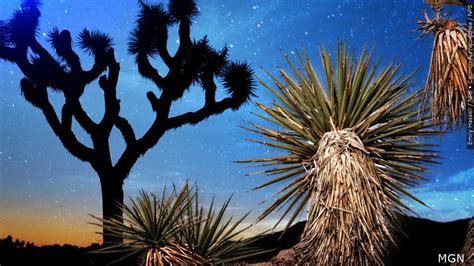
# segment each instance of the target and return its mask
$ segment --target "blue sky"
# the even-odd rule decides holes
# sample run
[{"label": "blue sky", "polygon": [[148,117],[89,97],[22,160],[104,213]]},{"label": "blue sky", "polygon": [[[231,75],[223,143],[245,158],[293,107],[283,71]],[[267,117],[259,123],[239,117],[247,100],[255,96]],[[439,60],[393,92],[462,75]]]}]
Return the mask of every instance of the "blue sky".
[{"label": "blue sky", "polygon": [[[323,45],[333,52],[338,41],[346,41],[351,49],[358,53],[364,45],[375,46],[375,58],[382,56],[384,64],[396,59],[404,63],[402,71],[411,72],[420,66],[414,89],[423,88],[429,63],[432,41],[431,36],[418,41],[415,21],[422,16],[421,9],[427,9],[422,0],[358,1],[346,0],[342,1],[316,0],[312,1],[256,0],[241,1],[219,0],[202,0],[197,2],[202,14],[196,18],[192,32],[193,38],[202,38],[205,34],[217,49],[228,44],[231,59],[244,60],[252,64],[258,77],[265,79],[261,66],[275,74],[277,65],[286,67],[279,49],[291,55],[303,45],[308,51],[319,71],[317,47]],[[100,189],[98,179],[90,166],[77,160],[67,153],[50,129],[41,113],[22,98],[19,89],[20,71],[12,64],[0,61],[0,199],[0,237],[8,231],[13,217],[34,213],[41,217],[53,217],[47,221],[58,226],[70,223],[79,229],[89,219],[88,214],[100,214]],[[166,134],[154,148],[138,161],[125,183],[125,195],[135,195],[139,188],[158,193],[164,184],[181,183],[185,180],[197,181],[206,199],[215,193],[218,200],[235,193],[231,211],[240,214],[252,208],[254,217],[272,201],[257,205],[277,191],[279,185],[258,191],[248,191],[267,179],[263,176],[243,176],[253,170],[247,165],[232,163],[236,160],[254,158],[279,152],[249,142],[244,139],[256,136],[238,127],[249,121],[260,121],[250,113],[258,110],[253,104],[248,104],[236,112],[227,111],[196,126],[187,126]],[[122,70],[117,91],[122,103],[122,112],[136,129],[137,135],[141,135],[152,122],[153,114],[145,95],[154,86],[140,77],[126,46],[138,9],[137,1],[97,1],[63,0],[51,0],[43,4],[39,38],[46,45],[44,35],[56,25],[60,29],[69,29],[75,37],[83,27],[101,30],[113,36],[117,60],[121,61]],[[430,140],[440,145],[442,164],[429,166],[430,170],[425,176],[429,180],[412,190],[433,209],[409,202],[421,216],[440,221],[447,221],[472,216],[474,212],[474,151],[465,149],[465,128]],[[103,111],[100,91],[96,83],[87,89],[81,101],[93,118],[98,119]],[[178,113],[198,108],[203,104],[201,89],[196,87],[173,108],[173,112]],[[0,0],[0,18],[7,18],[19,5],[20,1]],[[119,134],[115,131],[112,137],[113,157],[117,158],[124,146]],[[273,97],[259,85],[256,101],[269,104]],[[463,20],[465,10],[451,7],[448,11],[456,18]],[[177,42],[176,32],[172,29],[168,45],[175,50]],[[58,107],[62,100],[61,94],[52,94],[52,100]],[[86,135],[76,128],[81,139],[88,143]],[[88,56],[82,53],[83,62],[90,64]]]}]

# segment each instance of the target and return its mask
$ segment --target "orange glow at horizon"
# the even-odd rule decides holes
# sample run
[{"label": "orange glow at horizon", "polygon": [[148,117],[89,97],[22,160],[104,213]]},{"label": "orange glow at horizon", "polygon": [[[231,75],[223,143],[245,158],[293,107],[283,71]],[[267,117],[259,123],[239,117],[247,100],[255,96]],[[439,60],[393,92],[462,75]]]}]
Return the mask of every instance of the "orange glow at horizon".
[{"label": "orange glow at horizon", "polygon": [[[53,207],[49,204],[41,208],[36,208],[28,205],[31,201],[20,202],[16,201],[14,206],[0,206],[0,239],[4,239],[10,234],[15,242],[16,239],[27,242],[32,242],[37,246],[49,245],[60,244],[58,245],[68,244],[83,247],[87,247],[94,243],[102,243],[102,236],[96,232],[101,231],[101,227],[89,223],[98,222],[88,214],[99,216],[99,209],[91,210],[92,209],[85,210],[81,208],[74,209],[68,208],[71,213],[64,213],[64,207]],[[246,232],[243,236],[249,237],[261,232],[266,231],[274,226],[275,219],[271,219],[259,223]],[[254,217],[249,217],[248,223],[241,224],[242,227],[247,227]],[[229,216],[242,215],[238,213],[228,213]],[[282,224],[276,230],[283,229]],[[100,208],[100,203],[97,204],[96,208]]]},{"label": "orange glow at horizon", "polygon": [[[3,239],[10,235],[15,239],[27,242],[32,242],[37,246],[59,244],[59,245],[68,244],[84,247],[91,245],[93,243],[102,243],[101,236],[95,232],[102,230],[101,228],[90,223],[95,221],[88,213],[75,210],[64,214],[56,212],[58,210],[51,208],[46,208],[40,209],[28,208],[8,207],[2,206],[0,209],[0,239]],[[93,215],[98,215],[95,211]]]}]

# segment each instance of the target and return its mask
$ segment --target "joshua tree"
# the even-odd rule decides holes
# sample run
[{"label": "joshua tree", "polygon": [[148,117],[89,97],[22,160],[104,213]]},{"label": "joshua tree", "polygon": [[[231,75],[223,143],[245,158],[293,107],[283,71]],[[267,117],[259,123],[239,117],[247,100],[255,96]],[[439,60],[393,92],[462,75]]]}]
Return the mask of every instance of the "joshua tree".
[{"label": "joshua tree", "polygon": [[400,65],[391,64],[380,70],[376,66],[370,68],[371,52],[368,56],[364,51],[358,60],[347,54],[346,48],[338,45],[336,67],[325,49],[320,53],[326,84],[322,84],[307,55],[299,56],[302,66],[301,71],[286,57],[296,79],[280,68],[282,81],[268,73],[275,84],[275,88],[261,81],[278,99],[272,106],[258,104],[265,114],[259,116],[275,125],[278,129],[269,129],[255,124],[249,129],[262,135],[270,141],[254,140],[264,145],[288,151],[288,155],[242,161],[260,164],[269,167],[262,172],[277,176],[257,188],[281,182],[287,183],[279,192],[279,197],[259,218],[263,218],[276,209],[286,207],[279,223],[292,211],[287,227],[293,222],[301,211],[308,205],[308,219],[299,243],[295,247],[303,262],[315,262],[322,265],[368,265],[381,263],[386,250],[393,242],[392,231],[397,223],[396,214],[410,209],[399,199],[403,195],[416,199],[406,189],[424,178],[417,173],[426,170],[422,163],[431,162],[437,157],[436,152],[429,149],[430,145],[418,142],[416,137],[434,134],[428,115],[418,119],[418,110],[421,99],[421,92],[409,93],[410,76],[397,75]]},{"label": "joshua tree", "polygon": [[[116,90],[120,67],[114,57],[111,38],[104,33],[85,29],[79,34],[78,45],[86,52],[94,56],[94,64],[90,70],[83,69],[78,54],[74,51],[70,31],[54,29],[49,33],[49,40],[57,56],[57,59],[39,43],[36,36],[40,14],[39,0],[24,0],[20,9],[15,11],[10,19],[0,22],[0,58],[17,65],[25,76],[20,83],[21,91],[26,100],[42,111],[49,124],[64,146],[71,154],[84,162],[88,162],[97,173],[100,179],[103,203],[103,218],[122,217],[122,210],[117,203],[123,203],[123,183],[137,160],[156,144],[165,133],[187,124],[194,125],[213,115],[219,114],[228,109],[236,110],[253,95],[254,83],[252,69],[245,63],[229,62],[227,48],[217,51],[211,47],[206,37],[198,41],[192,41],[190,35],[192,20],[199,13],[194,0],[170,0],[167,11],[162,4],[150,5],[140,2],[140,12],[129,45],[129,51],[136,56],[136,64],[141,75],[153,81],[159,94],[149,91],[147,96],[155,115],[155,120],[143,136],[137,138],[131,125],[120,113],[120,101],[117,97]],[[80,99],[85,87],[97,79],[104,96],[104,117],[97,123],[91,119],[81,105]],[[198,110],[170,117],[170,107],[194,84],[198,84],[205,90],[205,105]],[[114,126],[120,131],[126,144],[125,150],[114,165],[111,159],[109,141],[110,133]],[[180,43],[176,55],[171,55],[167,49],[167,35],[169,27],[178,23]],[[71,127],[74,118],[92,139],[92,148],[82,144],[76,137]],[[56,113],[48,98],[48,89],[62,93],[65,98],[60,117]],[[149,58],[157,55],[161,57],[169,70],[165,77],[150,63]],[[220,79],[229,96],[221,100],[216,101],[217,79]],[[113,237],[104,229],[103,243],[121,241],[121,237]]]}]

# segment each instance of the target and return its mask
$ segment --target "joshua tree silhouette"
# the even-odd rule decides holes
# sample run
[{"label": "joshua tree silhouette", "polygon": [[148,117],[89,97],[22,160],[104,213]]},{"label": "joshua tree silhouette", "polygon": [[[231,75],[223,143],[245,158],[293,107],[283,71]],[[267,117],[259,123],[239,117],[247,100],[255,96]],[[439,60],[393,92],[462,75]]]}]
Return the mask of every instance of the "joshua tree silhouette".
[{"label": "joshua tree silhouette", "polygon": [[[10,19],[0,21],[0,58],[16,64],[25,76],[20,83],[21,92],[27,101],[42,111],[52,129],[67,150],[78,159],[89,163],[98,174],[101,184],[103,207],[103,218],[122,217],[123,213],[116,203],[123,203],[123,183],[137,160],[156,144],[167,131],[178,128],[186,124],[194,125],[213,115],[219,114],[228,109],[236,110],[253,96],[254,84],[253,72],[249,64],[228,61],[228,52],[226,48],[218,51],[211,47],[206,37],[197,41],[192,41],[190,35],[192,20],[199,13],[194,0],[170,0],[167,9],[161,4],[148,4],[139,0],[140,11],[129,45],[129,52],[135,56],[139,73],[144,77],[153,81],[159,92],[159,97],[152,91],[147,92],[147,97],[155,114],[154,122],[142,137],[137,138],[131,125],[120,113],[120,101],[117,97],[116,90],[120,66],[115,60],[112,40],[108,35],[98,31],[83,30],[79,35],[78,42],[81,49],[94,57],[94,63],[90,70],[83,70],[79,56],[74,52],[70,31],[54,29],[49,33],[49,40],[58,58],[57,60],[38,42],[36,36],[40,14],[40,0],[24,0],[20,9],[16,10]],[[104,95],[105,111],[102,119],[97,123],[91,119],[81,105],[80,98],[86,86],[97,79]],[[170,117],[170,107],[194,84],[200,85],[205,92],[205,105],[198,110]],[[110,133],[115,126],[120,131],[126,144],[125,150],[114,165],[111,159],[109,141]],[[180,42],[176,55],[171,55],[167,48],[167,37],[169,28],[174,24],[178,24]],[[48,88],[63,94],[65,101],[59,118],[48,98]],[[73,119],[91,136],[92,148],[82,144],[76,137],[72,129]],[[150,62],[148,58],[159,55],[168,68],[168,72],[164,77]],[[222,81],[222,87],[227,91],[228,97],[216,101],[217,80]],[[104,229],[103,243],[121,242],[122,238],[112,236]]]}]

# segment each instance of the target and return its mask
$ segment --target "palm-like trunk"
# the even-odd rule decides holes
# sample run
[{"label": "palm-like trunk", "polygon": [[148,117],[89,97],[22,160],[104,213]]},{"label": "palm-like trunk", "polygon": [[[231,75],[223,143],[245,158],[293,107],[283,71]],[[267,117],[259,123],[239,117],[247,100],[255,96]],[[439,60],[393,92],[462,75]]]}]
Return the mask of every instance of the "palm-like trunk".
[{"label": "palm-like trunk", "polygon": [[391,218],[389,209],[391,205],[386,199],[382,186],[382,175],[375,165],[358,136],[350,130],[335,130],[325,134],[321,140],[317,152],[307,167],[307,182],[311,195],[309,202],[309,216],[299,244],[297,244],[296,249],[304,262],[315,263],[314,258],[318,258],[317,262],[326,265],[382,264],[384,252],[392,239],[390,230]]}]

